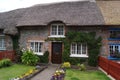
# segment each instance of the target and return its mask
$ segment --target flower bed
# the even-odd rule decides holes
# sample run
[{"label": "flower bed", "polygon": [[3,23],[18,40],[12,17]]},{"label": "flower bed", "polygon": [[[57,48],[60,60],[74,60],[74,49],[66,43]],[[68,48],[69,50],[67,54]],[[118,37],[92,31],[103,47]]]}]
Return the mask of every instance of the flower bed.
[{"label": "flower bed", "polygon": [[41,72],[42,71],[48,67],[46,66],[38,67],[37,65],[36,68],[31,70],[30,70],[24,74],[22,74],[22,75],[15,78],[10,79],[12,80],[28,80],[33,77],[37,74]]}]

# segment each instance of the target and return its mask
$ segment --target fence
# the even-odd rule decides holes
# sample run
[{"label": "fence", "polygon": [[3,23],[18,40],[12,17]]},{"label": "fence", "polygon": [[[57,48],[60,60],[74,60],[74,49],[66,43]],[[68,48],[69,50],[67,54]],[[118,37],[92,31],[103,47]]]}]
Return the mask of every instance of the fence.
[{"label": "fence", "polygon": [[0,60],[6,58],[8,58],[12,60],[13,62],[15,59],[15,51],[3,51],[1,52],[0,53]]},{"label": "fence", "polygon": [[116,80],[120,80],[120,64],[114,61],[110,60],[109,60],[106,58],[100,56],[99,59],[99,65],[102,69],[106,71],[108,75],[110,75],[116,79]]}]

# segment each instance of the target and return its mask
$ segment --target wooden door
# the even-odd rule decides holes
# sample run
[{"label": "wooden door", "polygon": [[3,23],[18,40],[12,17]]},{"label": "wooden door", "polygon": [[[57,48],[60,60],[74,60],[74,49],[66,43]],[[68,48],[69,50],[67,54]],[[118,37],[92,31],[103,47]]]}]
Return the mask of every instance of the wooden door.
[{"label": "wooden door", "polygon": [[62,43],[60,42],[52,42],[52,63],[58,64],[62,63]]}]

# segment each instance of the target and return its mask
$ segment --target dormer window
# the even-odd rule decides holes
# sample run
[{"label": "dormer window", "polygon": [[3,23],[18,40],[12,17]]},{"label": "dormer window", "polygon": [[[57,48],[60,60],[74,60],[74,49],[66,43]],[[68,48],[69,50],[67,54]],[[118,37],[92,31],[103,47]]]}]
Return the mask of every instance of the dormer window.
[{"label": "dormer window", "polygon": [[65,24],[51,24],[50,37],[65,37],[64,34],[65,34],[64,25]]}]

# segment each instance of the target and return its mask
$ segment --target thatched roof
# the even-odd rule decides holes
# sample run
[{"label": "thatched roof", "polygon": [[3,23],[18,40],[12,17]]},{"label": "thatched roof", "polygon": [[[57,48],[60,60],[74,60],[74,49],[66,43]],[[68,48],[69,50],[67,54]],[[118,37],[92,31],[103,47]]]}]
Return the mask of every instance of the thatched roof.
[{"label": "thatched roof", "polygon": [[71,2],[61,3],[46,5],[42,5],[44,6],[39,5],[29,8],[29,9],[21,19],[18,24],[17,26],[34,25],[47,25],[49,22],[54,21],[62,21],[67,25],[100,25],[104,24],[103,18],[100,11],[95,2],[84,1],[80,2],[82,1],[78,2]]},{"label": "thatched roof", "polygon": [[17,23],[19,20],[23,15],[24,12],[25,14],[25,9],[20,9],[11,11],[8,12],[0,13],[0,29],[4,29],[4,33],[7,34],[11,34],[13,35],[19,32],[17,30],[16,27]]},{"label": "thatched roof", "polygon": [[103,17],[96,3],[91,1],[80,1],[78,2],[67,2],[52,4],[42,5],[38,5],[24,9],[21,9],[8,12],[2,13],[0,13],[0,28],[4,28],[4,33],[10,34],[14,34],[17,33],[16,27],[24,26],[47,25],[51,22],[54,21],[61,21],[67,25],[76,25],[80,26],[85,25],[104,25],[104,22]]},{"label": "thatched roof", "polygon": [[120,1],[118,0],[112,0],[106,1],[108,0],[104,1],[105,0],[101,1],[97,1],[98,6],[99,6],[104,17],[104,18],[106,25],[120,25]]}]

